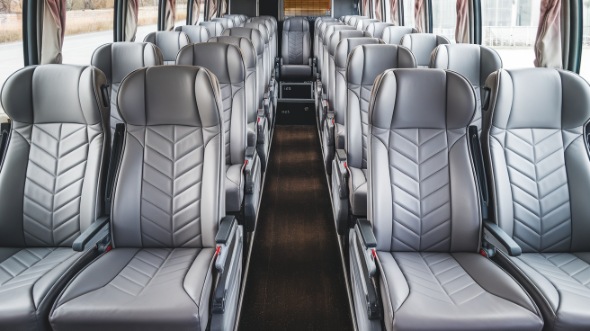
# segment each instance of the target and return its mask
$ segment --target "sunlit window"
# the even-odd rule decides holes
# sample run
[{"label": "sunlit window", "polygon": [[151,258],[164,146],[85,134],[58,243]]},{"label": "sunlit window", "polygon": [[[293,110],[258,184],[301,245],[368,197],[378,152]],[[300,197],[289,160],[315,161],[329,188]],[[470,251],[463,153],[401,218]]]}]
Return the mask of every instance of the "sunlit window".
[{"label": "sunlit window", "polygon": [[[18,4],[21,2],[7,1],[0,1],[0,88],[11,74],[24,66],[23,57],[22,28],[22,7]],[[0,121],[4,121],[6,117],[0,104]]]},{"label": "sunlit window", "polygon": [[413,0],[403,0],[403,9],[404,25],[414,27],[415,25],[414,11],[415,1]]},{"label": "sunlit window", "polygon": [[301,16],[329,16],[331,8],[331,0],[284,0],[284,17]]},{"label": "sunlit window", "polygon": [[142,42],[147,34],[152,32],[157,31],[158,7],[158,0],[139,0],[138,26],[135,41]]},{"label": "sunlit window", "polygon": [[536,0],[482,0],[482,41],[483,45],[492,47],[498,52],[502,59],[504,68],[511,68],[534,67],[534,46],[538,25],[540,13],[540,1]]},{"label": "sunlit window", "polygon": [[580,70],[580,75],[590,82],[590,0],[584,0],[583,5],[583,31],[582,50],[582,54]]},{"label": "sunlit window", "polygon": [[446,36],[450,41],[455,41],[456,15],[456,0],[436,0],[432,2],[433,33],[439,35]]}]

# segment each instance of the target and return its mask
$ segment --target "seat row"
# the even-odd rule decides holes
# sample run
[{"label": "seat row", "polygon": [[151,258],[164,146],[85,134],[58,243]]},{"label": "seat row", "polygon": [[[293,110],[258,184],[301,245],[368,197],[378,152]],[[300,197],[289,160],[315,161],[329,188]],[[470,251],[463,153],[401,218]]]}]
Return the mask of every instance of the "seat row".
[{"label": "seat row", "polygon": [[[131,328],[146,330],[230,330],[235,326],[242,271],[244,234],[235,216],[226,216],[226,200],[232,197],[223,190],[231,179],[226,174],[234,158],[252,160],[253,152],[236,148],[234,131],[246,132],[227,119],[227,111],[218,79],[210,70],[197,66],[155,66],[134,70],[120,81],[115,102],[122,122],[117,125],[111,149],[110,116],[107,75],[94,66],[46,65],[25,67],[9,77],[1,92],[2,105],[12,121],[10,136],[0,170],[0,202],[3,212],[0,225],[0,330],[127,330]],[[138,49],[130,48],[112,47],[114,52]],[[147,54],[148,45],[137,44]],[[248,171],[252,171],[250,164],[241,164]],[[193,49],[184,51],[190,57]]]}]

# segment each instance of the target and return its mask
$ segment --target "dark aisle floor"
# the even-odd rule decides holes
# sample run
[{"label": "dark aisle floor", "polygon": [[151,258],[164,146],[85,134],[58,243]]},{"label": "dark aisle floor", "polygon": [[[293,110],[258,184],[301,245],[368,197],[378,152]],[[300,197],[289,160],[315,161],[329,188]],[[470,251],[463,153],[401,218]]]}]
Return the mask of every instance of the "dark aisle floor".
[{"label": "dark aisle floor", "polygon": [[260,330],[352,330],[344,277],[341,265],[329,198],[329,193],[324,175],[316,126],[276,126],[272,151],[252,254],[241,314],[239,331]]}]

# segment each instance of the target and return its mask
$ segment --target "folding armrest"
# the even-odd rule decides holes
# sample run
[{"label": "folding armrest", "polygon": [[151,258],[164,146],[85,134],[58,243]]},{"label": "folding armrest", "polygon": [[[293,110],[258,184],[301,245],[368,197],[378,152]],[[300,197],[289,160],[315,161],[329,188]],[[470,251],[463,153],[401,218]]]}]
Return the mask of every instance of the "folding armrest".
[{"label": "folding armrest", "polygon": [[351,263],[351,268],[357,268],[354,271],[359,277],[364,285],[363,287],[366,303],[366,307],[369,319],[374,320],[381,319],[381,305],[373,279],[377,273],[375,260],[377,259],[376,246],[376,239],[373,233],[372,224],[366,219],[358,219],[354,231],[354,235],[352,239],[351,255],[355,263]]},{"label": "folding armrest", "polygon": [[244,227],[247,232],[252,232],[255,228],[256,217],[260,195],[261,185],[261,164],[260,159],[254,147],[247,147],[245,155],[244,170],[245,184],[244,207]]},{"label": "folding armrest", "polygon": [[93,246],[99,243],[110,239],[110,216],[102,216],[93,223],[83,232],[77,237],[72,246],[73,250],[79,252],[84,251],[87,247],[89,243]]},{"label": "folding armrest", "polygon": [[513,238],[508,235],[504,230],[494,223],[490,221],[483,221],[484,229],[484,233],[483,235],[484,245],[487,244],[506,252],[511,256],[518,256],[522,254],[522,248],[515,242]]},{"label": "folding armrest", "polygon": [[262,172],[264,172],[266,168],[268,161],[268,156],[270,140],[270,125],[269,120],[265,113],[265,109],[259,109],[257,113],[257,135],[256,150],[261,160],[261,164]]},{"label": "folding armrest", "polygon": [[[212,314],[219,315],[225,312],[227,296],[232,285],[232,281],[236,279],[239,275],[239,261],[242,257],[242,230],[234,216],[225,216],[220,222],[216,239],[216,249],[215,253],[216,257],[215,263],[215,267],[220,277],[216,287],[214,291],[212,303]],[[218,320],[213,317],[212,321]]]},{"label": "folding armrest", "polygon": [[330,175],[331,173],[331,164],[334,157],[334,153],[335,145],[334,139],[335,117],[334,112],[329,111],[326,115],[326,119],[322,128],[321,139],[323,155],[324,159],[323,159],[327,174]]},{"label": "folding armrest", "polygon": [[332,168],[331,175],[333,211],[337,230],[339,235],[344,235],[349,231],[350,227],[348,216],[349,212],[348,193],[348,184],[349,174],[347,166],[347,159],[346,152],[342,149],[337,149],[335,152],[335,156],[332,162]]}]

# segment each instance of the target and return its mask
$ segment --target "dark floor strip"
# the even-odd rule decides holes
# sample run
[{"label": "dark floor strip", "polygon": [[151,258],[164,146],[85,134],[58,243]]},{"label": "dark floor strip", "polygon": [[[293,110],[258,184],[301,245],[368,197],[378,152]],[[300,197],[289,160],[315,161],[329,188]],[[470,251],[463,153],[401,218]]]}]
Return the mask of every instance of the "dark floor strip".
[{"label": "dark floor strip", "polygon": [[352,330],[344,277],[341,265],[329,198],[317,133],[315,126],[276,126],[273,145],[259,217],[259,221],[253,247],[241,314],[240,331],[257,330]]}]

